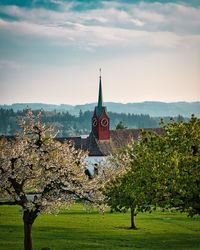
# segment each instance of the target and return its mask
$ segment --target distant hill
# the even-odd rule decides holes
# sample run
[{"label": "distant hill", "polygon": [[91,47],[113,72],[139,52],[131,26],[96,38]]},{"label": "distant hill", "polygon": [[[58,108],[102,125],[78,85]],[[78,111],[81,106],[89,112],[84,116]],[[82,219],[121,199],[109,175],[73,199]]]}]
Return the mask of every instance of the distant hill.
[{"label": "distant hill", "polygon": [[[145,101],[147,102],[135,103],[130,103],[124,104],[120,103],[108,102],[105,103],[109,112],[137,114],[149,114],[151,117],[176,116],[180,115],[186,117],[190,117],[192,113],[199,117],[200,115],[200,102],[177,102],[169,103],[161,102]],[[65,104],[57,105],[53,104],[33,103],[16,103],[9,105],[0,105],[0,108],[7,109],[12,109],[15,111],[26,109],[28,107],[34,110],[42,109],[46,111],[58,111],[63,112],[67,111],[71,114],[78,115],[81,109],[83,111],[89,111],[93,110],[96,103],[92,103],[80,105],[71,105]]]},{"label": "distant hill", "polygon": [[54,104],[35,103],[34,103],[13,103],[15,104],[7,105],[0,105],[0,108],[7,109],[13,109],[13,111],[21,111],[27,108],[31,108],[33,110],[38,110],[42,109],[46,111],[55,111],[53,110],[62,111],[68,111],[74,108],[74,106],[65,104],[58,105]]}]

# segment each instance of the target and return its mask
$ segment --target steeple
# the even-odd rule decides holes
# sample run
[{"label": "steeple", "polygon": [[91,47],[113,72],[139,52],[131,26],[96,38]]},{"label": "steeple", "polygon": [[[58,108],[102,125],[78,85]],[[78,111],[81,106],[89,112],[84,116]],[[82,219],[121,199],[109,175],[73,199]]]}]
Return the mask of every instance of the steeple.
[{"label": "steeple", "polygon": [[103,100],[102,89],[101,74],[101,67],[100,70],[99,82],[99,86],[98,101],[98,105],[96,107],[96,113],[99,118],[102,114],[103,110],[104,107],[103,106]]},{"label": "steeple", "polygon": [[101,109],[103,105],[103,101],[102,90],[101,75],[101,67],[100,69],[99,84],[99,88],[98,103],[98,108]]},{"label": "steeple", "polygon": [[97,140],[109,140],[110,138],[110,131],[109,129],[110,125],[110,121],[108,116],[106,112],[106,107],[104,106],[103,105],[102,84],[101,79],[101,70],[100,68],[99,84],[98,103],[94,110],[94,113],[92,119],[92,131]]}]

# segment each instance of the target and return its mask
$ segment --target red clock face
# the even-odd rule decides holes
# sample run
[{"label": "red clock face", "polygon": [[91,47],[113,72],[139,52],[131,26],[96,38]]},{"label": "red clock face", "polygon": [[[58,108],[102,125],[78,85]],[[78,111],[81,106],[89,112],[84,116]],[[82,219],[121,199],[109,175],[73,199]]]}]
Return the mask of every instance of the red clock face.
[{"label": "red clock face", "polygon": [[92,123],[95,128],[97,125],[97,119],[95,118],[94,117]]},{"label": "red clock face", "polygon": [[108,126],[108,119],[104,118],[101,120],[101,125],[104,127]]}]

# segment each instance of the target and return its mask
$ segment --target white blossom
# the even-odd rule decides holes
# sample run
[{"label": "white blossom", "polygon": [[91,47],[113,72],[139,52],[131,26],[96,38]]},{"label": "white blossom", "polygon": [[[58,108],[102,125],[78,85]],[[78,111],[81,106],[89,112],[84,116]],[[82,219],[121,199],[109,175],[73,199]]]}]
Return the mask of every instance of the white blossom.
[{"label": "white blossom", "polygon": [[[36,118],[29,109],[26,117],[20,120],[19,123],[21,130],[14,139],[4,138],[0,139],[0,193],[1,197],[7,197],[15,203],[21,205],[24,210],[34,211],[37,214],[43,211],[53,211],[57,210],[62,206],[69,206],[78,198],[86,201],[102,208],[104,198],[100,190],[110,178],[117,174],[117,169],[113,170],[112,166],[99,166],[98,175],[91,179],[85,174],[87,153],[80,150],[76,150],[71,143],[67,142],[62,143],[55,139],[56,133],[52,127],[46,126],[40,120],[41,113]],[[34,199],[29,199],[29,193],[35,193]]]}]

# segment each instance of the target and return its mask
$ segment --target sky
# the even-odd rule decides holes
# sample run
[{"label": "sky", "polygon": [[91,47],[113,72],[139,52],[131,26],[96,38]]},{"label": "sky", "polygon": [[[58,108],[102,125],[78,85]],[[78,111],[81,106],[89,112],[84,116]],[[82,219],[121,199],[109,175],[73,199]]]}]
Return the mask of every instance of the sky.
[{"label": "sky", "polygon": [[99,77],[99,67],[102,71],[103,101],[128,103],[132,102],[155,101],[173,102],[180,101],[200,101],[200,0],[183,1],[169,1],[159,0],[155,1],[119,0],[112,1],[76,0],[71,1],[61,0],[0,0],[0,104],[22,103],[33,102],[59,104],[81,104],[97,102]]}]

